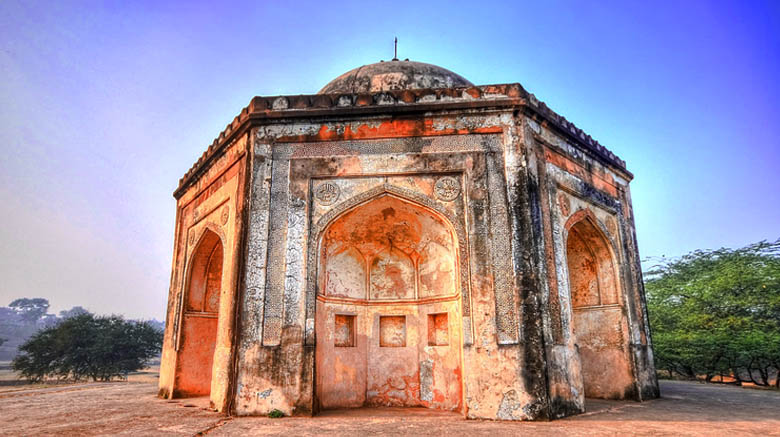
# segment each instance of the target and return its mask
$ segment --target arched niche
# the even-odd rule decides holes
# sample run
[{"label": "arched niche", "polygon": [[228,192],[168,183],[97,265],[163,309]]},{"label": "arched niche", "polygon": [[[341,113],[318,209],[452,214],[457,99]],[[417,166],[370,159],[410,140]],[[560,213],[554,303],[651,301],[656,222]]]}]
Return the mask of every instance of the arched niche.
[{"label": "arched niche", "polygon": [[180,397],[202,396],[210,394],[213,359],[216,342],[219,305],[221,290],[224,251],[221,239],[217,234],[208,229],[204,231],[190,258],[187,281],[184,294],[185,307],[181,322],[180,345],[177,361],[174,394]]},{"label": "arched niche", "polygon": [[588,211],[582,211],[570,219],[566,227],[567,231],[566,249],[572,310],[572,327],[574,339],[579,351],[585,397],[595,398],[622,399],[628,396],[633,388],[632,370],[627,345],[628,332],[620,294],[620,284],[616,262],[609,241],[600,228],[594,215]]},{"label": "arched niche", "polygon": [[[461,355],[462,335],[462,316],[461,295],[458,282],[458,236],[450,222],[431,208],[392,193],[384,192],[354,205],[334,217],[322,230],[317,253],[317,282],[315,320],[315,397],[321,409],[369,406],[417,406],[457,411],[462,405]],[[425,385],[420,384],[424,374]]]}]

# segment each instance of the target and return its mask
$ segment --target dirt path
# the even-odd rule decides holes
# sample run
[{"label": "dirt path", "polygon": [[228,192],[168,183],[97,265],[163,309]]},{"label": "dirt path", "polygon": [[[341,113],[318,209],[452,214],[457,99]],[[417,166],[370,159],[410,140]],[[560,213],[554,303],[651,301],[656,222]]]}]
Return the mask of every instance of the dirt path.
[{"label": "dirt path", "polygon": [[156,398],[156,387],[148,384],[124,383],[86,384],[30,390],[0,394],[0,435],[193,435],[202,431],[209,435],[282,435],[286,436],[317,435],[447,435],[451,437],[479,435],[516,435],[520,434],[546,436],[570,435],[579,436],[608,435],[740,436],[745,435],[780,436],[780,392],[682,382],[662,381],[662,399],[644,403],[605,401],[588,402],[588,413],[572,418],[550,422],[518,423],[464,420],[457,414],[418,409],[367,409],[327,412],[314,418],[296,418],[273,419],[254,417],[231,419],[203,409],[205,399],[168,401]]},{"label": "dirt path", "polygon": [[156,398],[156,386],[142,383],[94,383],[18,391],[0,394],[0,436],[57,435],[193,435],[218,423],[224,418],[219,415],[202,409],[187,400],[170,402]]}]

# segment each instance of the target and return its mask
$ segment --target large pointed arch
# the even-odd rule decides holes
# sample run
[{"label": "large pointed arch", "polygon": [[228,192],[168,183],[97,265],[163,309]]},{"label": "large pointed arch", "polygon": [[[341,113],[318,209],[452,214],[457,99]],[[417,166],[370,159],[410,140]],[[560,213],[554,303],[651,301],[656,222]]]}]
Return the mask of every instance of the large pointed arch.
[{"label": "large pointed arch", "polygon": [[306,319],[306,343],[314,346],[314,338],[313,334],[315,305],[317,289],[318,259],[322,237],[328,226],[349,211],[377,197],[384,195],[394,196],[403,201],[412,203],[426,210],[442,219],[455,232],[458,258],[457,263],[459,273],[457,279],[461,297],[462,316],[469,324],[465,329],[470,329],[470,315],[471,306],[469,284],[469,267],[467,261],[467,236],[464,225],[450,212],[435,201],[425,195],[400,187],[385,183],[341,202],[333,207],[316,222],[311,225],[308,242],[307,263],[307,280],[305,301]]},{"label": "large pointed arch", "polygon": [[224,247],[222,238],[212,230],[205,228],[202,233],[190,256],[186,273],[186,280],[182,298],[182,305],[179,323],[174,389],[174,396],[179,397],[201,396],[210,394],[214,353],[216,343],[219,314],[219,302],[221,294],[224,265]]},{"label": "large pointed arch", "polygon": [[456,227],[444,208],[437,207],[431,200],[409,195],[396,187],[384,186],[364,193],[335,207],[314,224],[310,236],[308,299],[314,300],[315,309],[306,315],[312,319],[315,357],[315,403],[322,409],[367,406],[403,406],[458,410],[462,404],[461,359],[464,329],[462,300],[467,297],[458,274],[464,256],[459,254],[464,245]]},{"label": "large pointed arch", "polygon": [[[591,210],[587,209],[582,209],[571,216],[564,226],[567,252],[567,259],[569,263],[569,248],[575,248],[585,252],[581,258],[587,258],[593,262],[597,279],[595,284],[596,296],[579,296],[591,304],[578,304],[574,302],[578,299],[573,290],[570,290],[572,299],[572,305],[577,307],[616,304],[620,304],[621,284],[615,247],[607,231]],[[570,279],[570,289],[574,288]]]},{"label": "large pointed arch", "polygon": [[629,397],[633,390],[633,367],[628,344],[629,334],[618,266],[613,244],[597,218],[590,210],[585,209],[574,214],[565,224],[565,244],[571,309],[572,333],[580,358],[582,382],[586,397],[617,399]]}]

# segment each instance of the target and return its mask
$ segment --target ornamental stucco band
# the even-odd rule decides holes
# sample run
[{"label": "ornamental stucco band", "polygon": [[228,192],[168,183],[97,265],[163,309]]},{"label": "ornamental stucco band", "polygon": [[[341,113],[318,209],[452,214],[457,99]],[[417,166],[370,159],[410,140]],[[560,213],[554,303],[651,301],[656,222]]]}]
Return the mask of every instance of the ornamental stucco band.
[{"label": "ornamental stucco band", "polygon": [[257,144],[254,151],[253,158],[255,163],[249,188],[251,203],[256,206],[250,211],[246,242],[246,265],[244,269],[244,302],[242,316],[242,331],[247,334],[242,337],[241,349],[245,350],[254,343],[262,340],[262,331],[264,308],[268,246],[270,190],[270,177],[272,169],[271,151],[269,146],[265,144]]}]

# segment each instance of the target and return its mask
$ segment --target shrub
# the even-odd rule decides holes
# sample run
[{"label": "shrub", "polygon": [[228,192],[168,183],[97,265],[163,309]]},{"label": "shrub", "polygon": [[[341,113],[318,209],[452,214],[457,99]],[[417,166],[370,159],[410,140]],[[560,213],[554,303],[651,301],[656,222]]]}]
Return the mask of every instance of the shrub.
[{"label": "shrub", "polygon": [[275,409],[271,411],[270,411],[268,415],[269,418],[280,418],[285,416],[285,415],[281,410]]}]

